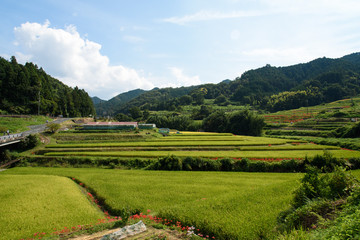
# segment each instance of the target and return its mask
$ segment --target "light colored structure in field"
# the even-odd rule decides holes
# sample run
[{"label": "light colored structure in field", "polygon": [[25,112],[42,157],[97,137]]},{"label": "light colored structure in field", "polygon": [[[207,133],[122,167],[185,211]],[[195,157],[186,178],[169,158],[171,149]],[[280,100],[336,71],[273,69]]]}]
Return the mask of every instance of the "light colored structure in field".
[{"label": "light colored structure in field", "polygon": [[156,128],[156,124],[138,124],[138,128],[141,129],[152,129]]},{"label": "light colored structure in field", "polygon": [[138,123],[136,122],[90,122],[88,123],[83,125],[83,129],[86,130],[119,130],[134,129],[138,127]]},{"label": "light colored structure in field", "polygon": [[151,129],[156,128],[156,125],[154,124],[138,124],[138,122],[90,122],[83,125],[83,130],[120,130],[135,129],[137,128],[142,129]]}]

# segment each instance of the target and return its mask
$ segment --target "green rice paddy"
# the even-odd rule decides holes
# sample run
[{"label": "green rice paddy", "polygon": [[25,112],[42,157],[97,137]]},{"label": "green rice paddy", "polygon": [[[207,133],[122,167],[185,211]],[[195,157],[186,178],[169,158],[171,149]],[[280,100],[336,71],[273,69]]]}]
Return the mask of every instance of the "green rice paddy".
[{"label": "green rice paddy", "polygon": [[[176,221],[181,221],[184,225],[195,226],[207,234],[214,235],[218,239],[247,239],[274,238],[277,234],[275,230],[277,216],[282,211],[288,208],[293,191],[298,184],[302,174],[298,173],[258,173],[224,172],[152,171],[84,168],[31,168],[13,168],[0,173],[0,202],[7,203],[6,208],[0,208],[0,230],[6,230],[5,239],[30,238],[35,232],[48,232],[56,228],[70,227],[75,225],[93,223],[104,215],[93,207],[80,190],[68,177],[74,177],[94,190],[111,208],[119,210],[126,208],[135,209],[145,212],[149,209],[155,215]],[[60,156],[95,157],[99,159],[110,157],[129,158],[156,158],[171,155],[182,157],[221,158],[253,158],[265,160],[276,160],[288,158],[300,159],[323,154],[325,149],[335,156],[343,158],[360,157],[360,151],[352,151],[333,146],[319,145],[300,140],[242,136],[227,134],[187,132],[173,133],[166,137],[154,134],[145,136],[142,131],[139,138],[134,132],[123,137],[113,133],[84,133],[80,135],[69,132],[54,136],[59,143],[37,149],[30,157],[45,159]],[[360,171],[353,172],[360,177]]]},{"label": "green rice paddy", "polygon": [[94,223],[99,219],[104,217],[103,213],[90,204],[86,197],[80,190],[76,184],[67,178],[56,176],[37,174],[31,169],[28,173],[31,175],[18,175],[15,169],[0,173],[0,201],[1,205],[0,210],[0,227],[1,231],[0,240],[8,240],[34,237],[34,233],[48,233],[53,232],[57,229],[69,228],[79,225]]},{"label": "green rice paddy", "polygon": [[[275,234],[274,229],[278,213],[288,207],[292,191],[296,186],[301,174],[271,173],[236,173],[214,172],[174,172],[130,170],[51,168],[16,168],[0,173],[1,180],[12,175],[14,182],[20,182],[14,178],[34,179],[34,176],[45,175],[71,176],[78,179],[96,191],[98,195],[106,199],[106,203],[117,210],[127,207],[144,211],[150,209],[152,213],[166,218],[176,220],[188,225],[193,225],[207,233],[215,234],[218,239],[255,239],[264,234],[269,237]],[[27,225],[31,223],[33,216],[25,214],[22,225]],[[21,190],[16,190],[6,199],[17,198],[22,194]],[[46,205],[58,204],[60,198],[51,197]],[[37,186],[46,193],[52,190],[46,184]],[[31,208],[32,196],[26,195],[27,208]],[[54,214],[58,213],[64,208],[54,209],[47,209]],[[36,226],[29,226],[29,232],[36,230]],[[51,220],[46,226],[51,227],[55,220]],[[40,176],[45,179],[49,177],[63,179],[59,177]],[[77,211],[75,214],[88,215]],[[84,207],[76,205],[80,210]],[[10,227],[11,231],[18,228]],[[23,218],[16,214],[15,217]],[[7,212],[4,216],[11,214]]]},{"label": "green rice paddy", "polygon": [[[217,158],[285,158],[304,158],[305,156],[312,157],[317,155],[321,155],[325,152],[322,150],[313,150],[309,151],[303,150],[277,150],[273,151],[168,151],[122,151],[90,152],[51,152],[43,154],[46,156],[94,156],[98,157],[102,156],[107,157],[119,157],[150,158],[165,157],[169,155],[174,155],[180,157],[186,157]],[[334,150],[327,150],[335,157],[345,158],[360,157],[360,152],[356,151]]]},{"label": "green rice paddy", "polygon": [[[128,135],[131,141],[115,137],[110,140],[114,134],[81,134],[82,139],[92,140],[91,142],[83,141],[61,143],[47,145],[45,149],[35,152],[39,155],[52,157],[53,156],[73,156],[96,157],[144,158],[155,158],[173,155],[180,157],[222,158],[255,158],[259,159],[266,158],[280,159],[289,158],[293,158],[302,159],[306,157],[313,157],[316,155],[322,155],[324,150],[328,151],[336,157],[345,158],[360,157],[360,152],[347,150],[334,146],[318,145],[304,141],[261,137],[227,135],[214,133],[183,132],[179,133],[173,133],[166,137],[160,136],[150,136],[145,139],[135,137],[137,134]],[[78,137],[77,133],[62,133],[59,139],[71,139],[71,136]],[[103,142],[104,138],[108,139],[112,142]]]}]

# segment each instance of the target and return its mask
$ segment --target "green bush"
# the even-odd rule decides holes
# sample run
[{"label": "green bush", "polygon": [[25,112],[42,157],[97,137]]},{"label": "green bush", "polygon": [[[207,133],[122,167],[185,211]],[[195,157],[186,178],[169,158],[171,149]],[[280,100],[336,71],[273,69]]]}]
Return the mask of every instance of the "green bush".
[{"label": "green bush", "polygon": [[252,161],[249,165],[249,172],[267,172],[267,167],[269,164],[269,163],[262,161]]},{"label": "green bush", "polygon": [[209,160],[204,160],[203,163],[203,169],[201,170],[206,171],[220,171],[221,167],[221,165],[220,161],[219,161],[208,159]]},{"label": "green bush", "polygon": [[26,150],[31,149],[37,146],[40,142],[40,141],[37,135],[31,134],[30,134],[20,141],[20,147],[22,150]]},{"label": "green bush", "polygon": [[309,201],[307,204],[296,209],[281,219],[280,217],[278,222],[283,223],[282,228],[289,230],[293,228],[300,229],[309,229],[319,221],[324,219],[325,216],[330,212],[334,211],[334,207],[329,200],[318,200],[314,201]]},{"label": "green bush", "polygon": [[158,162],[154,166],[156,170],[182,170],[182,159],[173,155],[165,157],[162,158],[159,158]]},{"label": "green bush", "polygon": [[204,161],[204,160],[200,158],[187,157],[183,159],[183,170],[190,171],[201,171],[203,169]]},{"label": "green bush", "polygon": [[220,160],[221,168],[220,166],[221,171],[232,171],[233,169],[234,164],[234,160],[233,159],[225,158],[226,159],[222,159]]},{"label": "green bush", "polygon": [[0,163],[4,163],[12,160],[13,158],[13,156],[11,152],[7,149],[1,149],[0,152]]},{"label": "green bush", "polygon": [[330,172],[334,170],[336,166],[345,166],[354,169],[360,168],[360,158],[351,158],[347,164],[345,160],[341,159],[337,159],[326,153],[324,156],[317,156],[313,159],[305,158],[305,160],[284,160],[277,162],[272,162],[256,160],[251,160],[244,158],[240,160],[236,160],[231,158],[217,159],[212,159],[196,157],[187,157],[183,158],[172,155],[156,159],[148,159],[108,157],[109,158],[95,157],[69,156],[65,157],[57,156],[30,156],[23,160],[21,164],[29,166],[42,166],[85,167],[118,168],[127,168],[153,170],[166,170],[203,171],[214,171],[259,172],[304,172],[306,165],[319,167],[324,172]]},{"label": "green bush", "polygon": [[336,166],[333,172],[320,175],[320,171],[318,168],[309,166],[306,173],[302,179],[299,187],[294,192],[294,196],[291,203],[291,208],[281,213],[278,218],[281,230],[289,230],[293,228],[299,229],[300,228],[307,229],[318,223],[321,220],[328,218],[332,218],[338,205],[342,204],[343,200],[336,201],[334,200],[345,198],[352,194],[353,202],[359,203],[360,199],[360,194],[359,190],[354,191],[358,185],[358,181],[343,168]]},{"label": "green bush", "polygon": [[294,191],[294,197],[291,204],[295,209],[304,205],[312,199],[319,197],[320,188],[319,171],[317,168],[308,166],[306,173],[302,179],[299,188]]},{"label": "green bush", "polygon": [[357,180],[348,173],[345,169],[338,166],[335,167],[333,172],[325,174],[321,176],[319,174],[319,169],[315,167],[311,167],[309,166],[306,173],[302,179],[301,184],[297,190],[295,190],[292,205],[295,208],[301,207],[311,200],[319,198],[328,199],[332,200],[339,197],[348,196]]},{"label": "green bush", "polygon": [[336,240],[351,239],[360,239],[360,210],[359,206],[360,202],[360,188],[356,187],[349,197],[347,198],[347,202],[344,207],[342,211],[337,218],[333,221],[328,221],[323,224],[315,231],[311,235],[311,239],[332,239]]},{"label": "green bush", "polygon": [[336,166],[341,166],[345,167],[345,162],[343,159],[339,159],[335,157],[332,156],[330,152],[326,151],[325,150],[323,155],[317,155],[310,161],[310,165],[317,167],[317,168],[321,169],[322,172],[332,172]]},{"label": "green bush", "polygon": [[234,165],[234,169],[235,171],[239,171],[248,172],[249,170],[249,159],[245,158],[244,158],[240,160],[235,162]]}]

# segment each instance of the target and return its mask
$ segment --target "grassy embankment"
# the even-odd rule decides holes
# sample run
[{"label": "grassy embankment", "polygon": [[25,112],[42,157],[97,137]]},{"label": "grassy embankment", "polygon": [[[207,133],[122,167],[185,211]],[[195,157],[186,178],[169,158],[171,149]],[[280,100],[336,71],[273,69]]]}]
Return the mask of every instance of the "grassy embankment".
[{"label": "grassy embankment", "polygon": [[47,120],[49,121],[53,120],[51,118],[43,116],[29,115],[28,116],[18,117],[11,117],[3,116],[5,117],[0,117],[0,129],[5,129],[10,131],[10,133],[16,133],[29,130],[28,126],[35,125],[45,124]]}]

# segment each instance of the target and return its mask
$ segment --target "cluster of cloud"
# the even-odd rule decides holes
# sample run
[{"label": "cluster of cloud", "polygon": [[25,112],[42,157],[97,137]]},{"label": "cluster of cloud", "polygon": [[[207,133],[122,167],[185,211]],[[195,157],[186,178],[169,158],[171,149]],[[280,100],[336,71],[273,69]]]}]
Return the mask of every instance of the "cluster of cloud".
[{"label": "cluster of cloud", "polygon": [[91,96],[98,96],[105,99],[112,97],[119,93],[137,88],[150,89],[154,87],[152,83],[133,69],[121,65],[111,66],[108,57],[100,54],[101,46],[102,45],[81,37],[74,26],[68,26],[64,29],[58,29],[49,27],[51,22],[47,21],[43,24],[27,22],[14,29],[16,39],[15,44],[21,47],[25,53],[18,52],[16,55],[19,61],[32,61],[43,67],[45,70],[66,84],[72,86],[77,86],[88,91]]},{"label": "cluster of cloud", "polygon": [[[258,0],[256,5],[258,10],[251,10],[225,11],[224,12],[209,10],[201,10],[195,13],[183,16],[177,16],[163,19],[163,21],[175,24],[182,25],[193,22],[230,19],[249,17],[253,17],[276,14],[295,14],[297,15],[312,14],[341,15],[345,17],[354,16],[358,16],[358,12],[360,8],[360,2],[356,0],[314,0],[310,1],[306,0],[291,1],[285,0]],[[237,4],[237,1],[233,2]]]},{"label": "cluster of cloud", "polygon": [[[200,85],[201,83],[200,77],[198,76],[196,76],[190,77],[184,74],[183,69],[182,69],[175,67],[170,67],[169,69],[173,77],[174,76],[176,80],[177,85],[176,83],[174,86],[175,87],[188,86],[196,85]],[[182,83],[181,84],[181,85],[178,84]]]},{"label": "cluster of cloud", "polygon": [[[224,47],[224,59],[228,58],[231,62],[241,62],[241,66],[250,68],[259,67],[266,63],[278,65],[286,65],[309,61],[318,57],[338,57],[358,50],[358,41],[359,35],[355,30],[360,26],[359,19],[360,0],[300,0],[296,1],[278,0],[255,0],[245,6],[241,0],[227,0],[232,4],[215,8],[209,5],[192,13],[162,19],[163,22],[184,26],[204,22],[204,24],[212,24],[212,21],[221,21],[230,19],[232,23],[227,25],[233,26],[228,35],[233,44],[231,49]],[[253,17],[258,20],[257,25],[252,22]],[[279,19],[285,19],[286,24],[282,24]]]},{"label": "cluster of cloud", "polygon": [[204,21],[215,20],[228,19],[246,17],[251,17],[258,16],[262,15],[262,13],[258,11],[234,11],[225,13],[214,11],[206,10],[202,10],[200,11],[195,13],[191,15],[187,15],[180,17],[172,17],[164,19],[163,20],[163,21],[180,25],[184,25],[187,23],[191,22]]},{"label": "cluster of cloud", "polygon": [[[32,61],[42,67],[53,76],[69,86],[83,88],[92,96],[97,96],[103,99],[109,99],[120,93],[139,88],[147,90],[154,88],[154,84],[159,78],[154,77],[148,78],[143,76],[134,69],[120,65],[111,65],[108,57],[101,54],[101,45],[97,43],[81,37],[75,26],[70,25],[63,29],[51,28],[49,20],[43,24],[26,22],[19,27],[15,27],[15,44],[21,48],[23,52],[16,52],[16,56],[19,62],[23,63],[28,61]],[[168,68],[169,74],[169,78],[159,87],[177,87],[201,84],[199,76],[190,77],[185,75],[182,69],[175,67]],[[143,39],[130,36],[125,36],[123,40],[131,43],[144,41]]]}]

